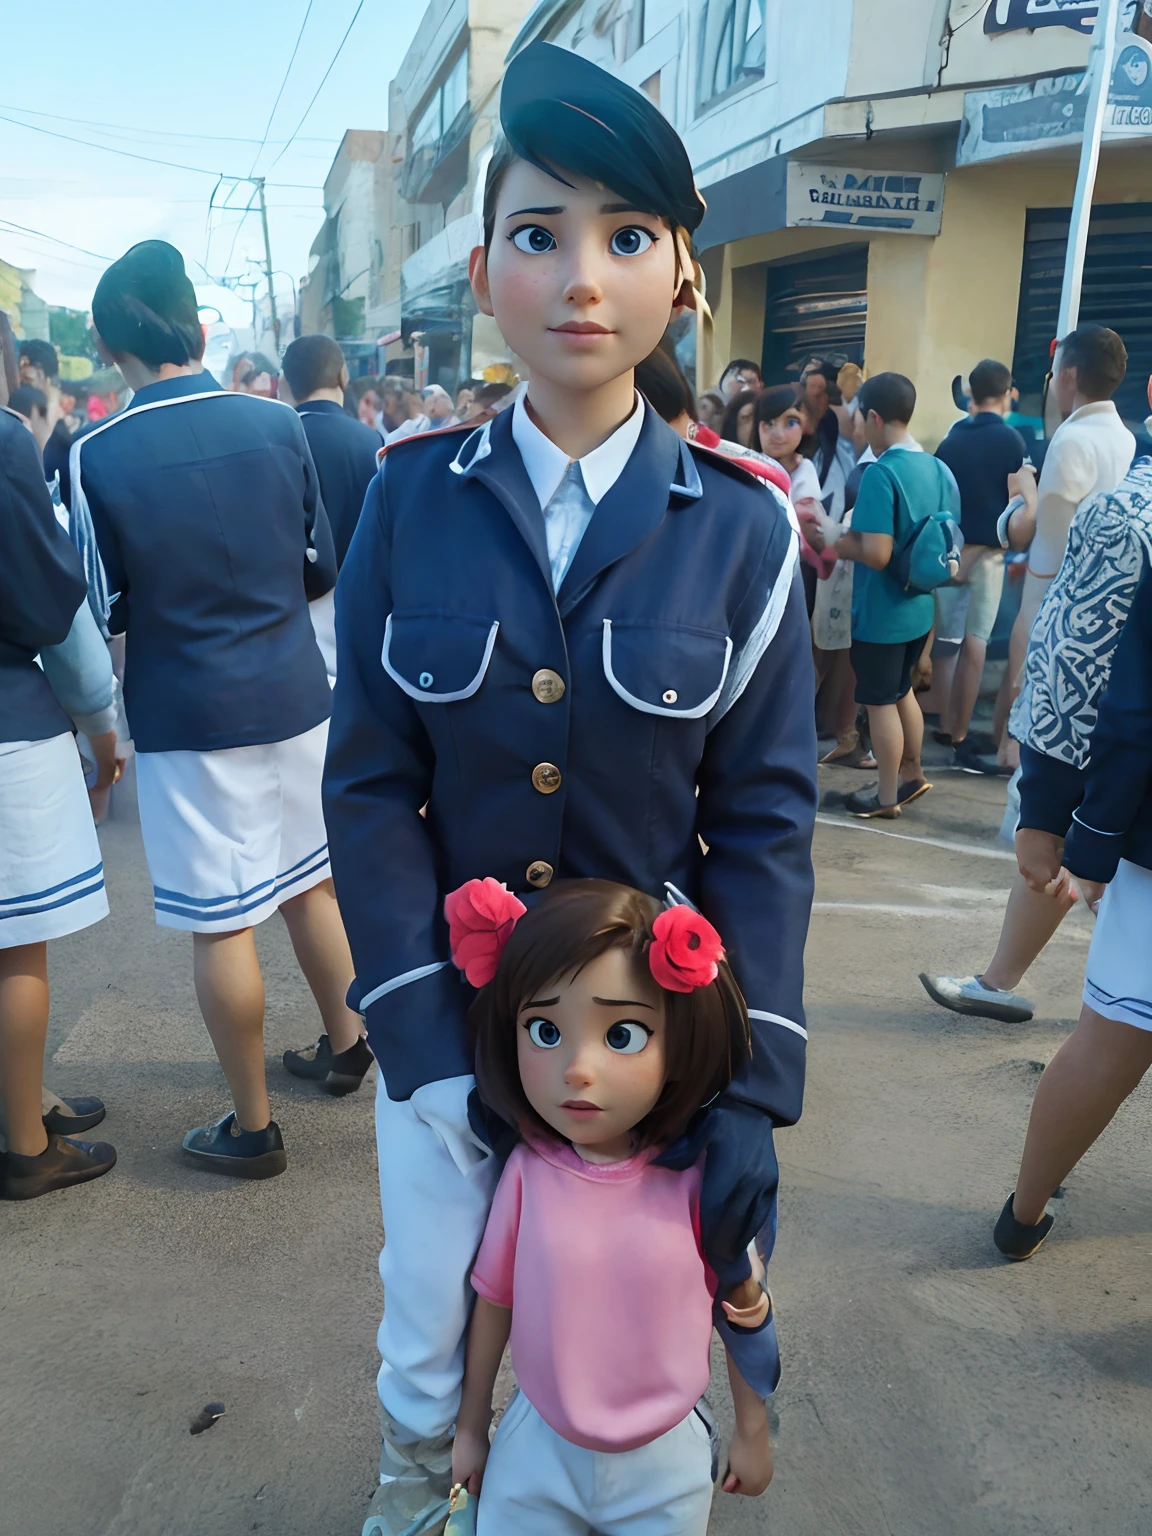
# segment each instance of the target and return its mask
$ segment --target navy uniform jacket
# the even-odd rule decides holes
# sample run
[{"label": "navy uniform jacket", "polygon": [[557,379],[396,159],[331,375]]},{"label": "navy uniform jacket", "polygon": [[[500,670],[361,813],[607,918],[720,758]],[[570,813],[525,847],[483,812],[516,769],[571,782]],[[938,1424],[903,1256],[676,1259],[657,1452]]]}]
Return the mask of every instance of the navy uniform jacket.
[{"label": "navy uniform jacket", "polygon": [[326,400],[305,401],[297,407],[316,467],[324,506],[330,523],[338,566],[342,566],[363,505],[366,491],[377,470],[377,455],[383,444],[380,434],[346,412],[340,404]]},{"label": "navy uniform jacket", "polygon": [[519,893],[540,888],[553,877],[600,875],[661,895],[669,881],[699,905],[719,930],[751,1011],[756,1050],[730,1095],[787,1124],[800,1114],[804,1072],[802,957],[812,894],[810,844],[816,797],[810,644],[793,533],[784,508],[766,488],[720,458],[687,445],[649,409],[629,463],[599,505],[554,597],[540,506],[511,436],[510,411],[475,431],[419,435],[395,445],[373,482],[339,583],[336,608],[339,662],[325,779],[325,806],[333,869],[357,973],[353,991],[392,1098],[405,1098],[424,1083],[473,1071],[464,1015],[474,995],[449,963],[443,895],[469,878],[492,875]]},{"label": "navy uniform jacket", "polygon": [[35,657],[43,648],[64,642],[86,593],[86,584],[79,556],[55,516],[36,442],[17,414],[0,407],[0,742],[45,740],[72,729],[72,723],[62,709]]},{"label": "navy uniform jacket", "polygon": [[127,631],[125,702],[134,740],[139,751],[210,750],[285,740],[319,725],[330,713],[330,690],[306,603],[333,588],[336,556],[312,458],[297,412],[281,402],[221,390],[210,374],[176,376],[137,391],[130,408],[74,442],[71,461],[73,534],[91,522],[107,582],[110,632]]}]

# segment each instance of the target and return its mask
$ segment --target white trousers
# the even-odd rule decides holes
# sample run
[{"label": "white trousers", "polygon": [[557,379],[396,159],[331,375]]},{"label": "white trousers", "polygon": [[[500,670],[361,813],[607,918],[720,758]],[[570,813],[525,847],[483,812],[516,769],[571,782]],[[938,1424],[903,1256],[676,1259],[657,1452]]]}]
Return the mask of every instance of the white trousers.
[{"label": "white trousers", "polygon": [[695,1411],[670,1431],[649,1444],[630,1451],[610,1453],[592,1451],[567,1442],[548,1426],[522,1393],[516,1395],[499,1425],[486,1469],[478,1507],[477,1536],[706,1536],[713,1490],[711,1475],[712,1454],[708,1429]]},{"label": "white trousers", "polygon": [[462,1076],[427,1085],[405,1102],[388,1099],[383,1073],[379,1073],[376,1100],[376,1127],[385,1243],[379,1265],[385,1293],[385,1312],[377,1336],[382,1362],[378,1376],[378,1392],[384,1411],[416,1441],[445,1435],[455,1422],[461,1396],[466,1332],[473,1299],[469,1276],[485,1227],[500,1168],[497,1160],[470,1130],[466,1105],[475,1078]]}]

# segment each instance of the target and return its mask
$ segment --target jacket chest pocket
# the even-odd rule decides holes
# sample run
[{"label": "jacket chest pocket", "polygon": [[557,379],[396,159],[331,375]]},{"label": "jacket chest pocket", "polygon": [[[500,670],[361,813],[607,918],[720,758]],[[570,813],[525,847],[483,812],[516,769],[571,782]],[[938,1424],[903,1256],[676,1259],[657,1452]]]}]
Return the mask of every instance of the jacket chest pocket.
[{"label": "jacket chest pocket", "polygon": [[391,613],[386,621],[381,659],[384,670],[410,698],[422,703],[451,703],[471,698],[479,689],[489,667],[500,622],[481,618],[428,613]]},{"label": "jacket chest pocket", "polygon": [[604,674],[613,691],[629,706],[647,714],[689,720],[704,718],[721,698],[733,651],[730,637],[714,632],[682,627],[603,620],[602,655]]}]

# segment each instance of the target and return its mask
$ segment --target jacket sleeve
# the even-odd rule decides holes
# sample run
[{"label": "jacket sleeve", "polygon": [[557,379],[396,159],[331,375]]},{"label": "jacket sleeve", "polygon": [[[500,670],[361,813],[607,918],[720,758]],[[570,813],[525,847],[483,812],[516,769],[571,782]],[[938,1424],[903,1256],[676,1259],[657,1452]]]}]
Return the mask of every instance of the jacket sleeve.
[{"label": "jacket sleeve", "polygon": [[40,655],[42,667],[57,700],[78,729],[90,737],[108,732],[114,728],[117,718],[110,653],[87,602],[82,602],[77,609],[68,636],[60,644],[44,648]]},{"label": "jacket sleeve", "polygon": [[298,449],[302,457],[305,480],[304,502],[306,545],[304,580],[306,598],[311,601],[323,596],[334,588],[337,577],[337,561],[329,519],[323,502],[318,474],[308,441],[298,416],[293,412]]},{"label": "jacket sleeve", "polygon": [[0,639],[35,654],[47,646],[60,643],[68,636],[77,610],[87,591],[79,556],[56,519],[35,440],[20,423],[9,417],[0,422]]},{"label": "jacket sleeve", "polygon": [[1064,838],[1072,823],[1074,814],[1083,797],[1085,779],[1084,770],[1020,743],[1020,827],[1045,831]]},{"label": "jacket sleeve", "polygon": [[792,530],[782,520],[744,606],[749,609],[737,631],[730,676],[738,693],[709,733],[699,779],[698,831],[707,848],[701,882],[701,908],[722,936],[735,975],[747,1000],[753,1032],[753,1056],[729,1090],[729,1096],[764,1111],[777,1125],[793,1124],[800,1116],[803,1092],[806,1032],[803,1008],[803,957],[814,885],[811,845],[817,800],[813,670],[809,629]]},{"label": "jacket sleeve", "polygon": [[433,766],[431,746],[412,701],[385,672],[381,662],[385,622],[391,609],[390,547],[383,471],[373,480],[336,589],[337,671],[324,780],[324,804],[333,874],[356,971],[348,1003],[364,1014],[370,1041],[392,1099],[404,1099],[424,1083],[472,1072],[472,1054],[467,1042],[466,1011],[473,994],[449,962],[447,930],[441,914],[436,853],[422,809],[430,794]]},{"label": "jacket sleeve", "polygon": [[1084,799],[1076,812],[1065,844],[1064,863],[1071,872],[1091,881],[1108,882],[1114,877],[1124,851],[1125,837],[1140,811],[1152,783],[1152,581],[1146,574],[1137,589],[1129,616],[1118,643],[1108,684],[1102,697],[1090,745]]}]

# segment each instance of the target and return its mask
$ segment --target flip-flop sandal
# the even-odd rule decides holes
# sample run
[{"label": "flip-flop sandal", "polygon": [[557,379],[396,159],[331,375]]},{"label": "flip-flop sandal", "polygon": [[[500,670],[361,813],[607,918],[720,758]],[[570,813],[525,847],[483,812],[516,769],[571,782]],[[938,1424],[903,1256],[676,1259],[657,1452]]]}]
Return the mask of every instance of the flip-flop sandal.
[{"label": "flip-flop sandal", "polygon": [[869,749],[857,740],[851,747],[839,744],[818,760],[820,765],[870,770],[875,770],[878,766]]},{"label": "flip-flop sandal", "polygon": [[905,784],[901,784],[898,789],[897,804],[901,806],[907,805],[932,789],[934,785],[925,779]]},{"label": "flip-flop sandal", "polygon": [[850,813],[862,819],[898,819],[902,814],[902,806],[898,803],[886,806],[879,801],[878,791],[866,796],[862,791],[846,797],[844,803]]}]

